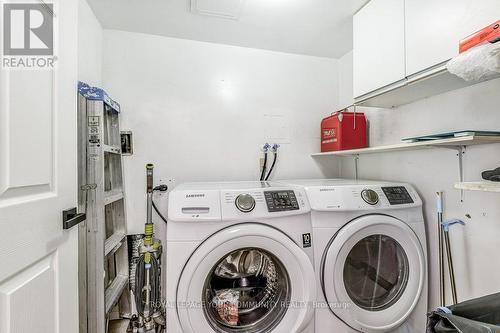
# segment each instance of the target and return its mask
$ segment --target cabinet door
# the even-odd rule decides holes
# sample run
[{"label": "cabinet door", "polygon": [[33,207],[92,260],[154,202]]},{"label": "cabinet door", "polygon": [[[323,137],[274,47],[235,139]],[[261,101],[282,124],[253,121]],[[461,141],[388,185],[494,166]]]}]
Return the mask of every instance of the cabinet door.
[{"label": "cabinet door", "polygon": [[405,0],[406,32],[407,75],[411,75],[444,62],[458,55],[459,41],[500,19],[500,0]]},{"label": "cabinet door", "polygon": [[361,96],[388,85],[404,79],[405,75],[404,4],[404,0],[372,0],[354,16],[354,53],[353,57],[354,73],[354,80],[353,85],[355,98]]}]

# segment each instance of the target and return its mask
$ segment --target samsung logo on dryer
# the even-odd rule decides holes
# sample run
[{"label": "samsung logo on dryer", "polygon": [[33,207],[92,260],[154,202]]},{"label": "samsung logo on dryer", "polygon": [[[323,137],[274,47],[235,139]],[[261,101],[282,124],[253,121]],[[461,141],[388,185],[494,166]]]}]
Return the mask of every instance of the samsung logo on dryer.
[{"label": "samsung logo on dryer", "polygon": [[205,197],[205,194],[186,194],[186,198],[201,198]]},{"label": "samsung logo on dryer", "polygon": [[330,191],[334,191],[337,189],[333,188],[320,188],[319,191],[322,192]]}]

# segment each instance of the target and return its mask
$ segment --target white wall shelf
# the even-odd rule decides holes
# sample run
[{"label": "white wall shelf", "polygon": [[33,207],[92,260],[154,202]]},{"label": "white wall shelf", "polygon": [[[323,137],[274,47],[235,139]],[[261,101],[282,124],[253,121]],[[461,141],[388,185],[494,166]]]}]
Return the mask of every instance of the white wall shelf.
[{"label": "white wall shelf", "polygon": [[461,201],[464,201],[464,190],[476,190],[496,192],[500,192],[500,185],[493,186],[485,182],[478,183],[464,182],[464,175],[463,160],[465,152],[467,146],[475,145],[500,143],[500,136],[481,136],[472,135],[468,136],[458,137],[428,141],[407,143],[403,143],[358,149],[311,154],[313,158],[352,157],[354,158],[354,170],[355,178],[358,179],[358,170],[359,156],[365,154],[383,153],[387,152],[404,151],[434,148],[443,148],[455,150],[457,152],[458,160],[459,182],[454,186],[461,190]]},{"label": "white wall shelf", "polygon": [[446,139],[409,143],[401,143],[390,145],[372,147],[361,149],[347,150],[312,154],[311,156],[315,158],[317,157],[336,156],[356,156],[364,154],[382,153],[387,152],[433,148],[453,148],[460,149],[461,147],[473,145],[484,144],[500,143],[500,136],[480,136],[470,135],[472,136],[457,137]]},{"label": "white wall shelf", "polygon": [[359,106],[386,108],[393,108],[447,92],[471,86],[483,82],[500,78],[500,75],[488,78],[484,80],[468,82],[448,72],[444,63],[420,73],[410,76],[404,81],[400,81],[355,99],[355,103]]},{"label": "white wall shelf", "polygon": [[455,188],[462,190],[478,191],[491,192],[500,192],[500,182],[483,181],[480,181],[476,182],[460,182],[455,184]]}]

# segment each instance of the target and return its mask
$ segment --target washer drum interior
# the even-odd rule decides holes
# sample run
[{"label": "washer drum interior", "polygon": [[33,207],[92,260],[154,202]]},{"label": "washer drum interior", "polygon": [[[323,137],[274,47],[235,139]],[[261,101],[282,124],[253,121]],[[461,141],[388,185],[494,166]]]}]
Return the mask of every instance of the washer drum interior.
[{"label": "washer drum interior", "polygon": [[291,292],[289,276],[283,265],[276,256],[262,249],[254,248],[245,248],[230,253],[215,265],[205,281],[203,293],[203,304],[205,317],[216,332],[225,333],[242,332],[249,333],[266,332],[271,330],[278,325],[286,313],[290,299]]}]

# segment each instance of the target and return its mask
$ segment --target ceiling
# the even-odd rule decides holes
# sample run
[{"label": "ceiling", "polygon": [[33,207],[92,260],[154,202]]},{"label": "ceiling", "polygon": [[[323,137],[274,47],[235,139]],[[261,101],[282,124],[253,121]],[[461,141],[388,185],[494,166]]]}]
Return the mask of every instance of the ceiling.
[{"label": "ceiling", "polygon": [[334,58],[338,58],[352,49],[352,15],[369,0],[88,0],[96,15],[105,29],[113,29],[187,39],[284,52]]}]

